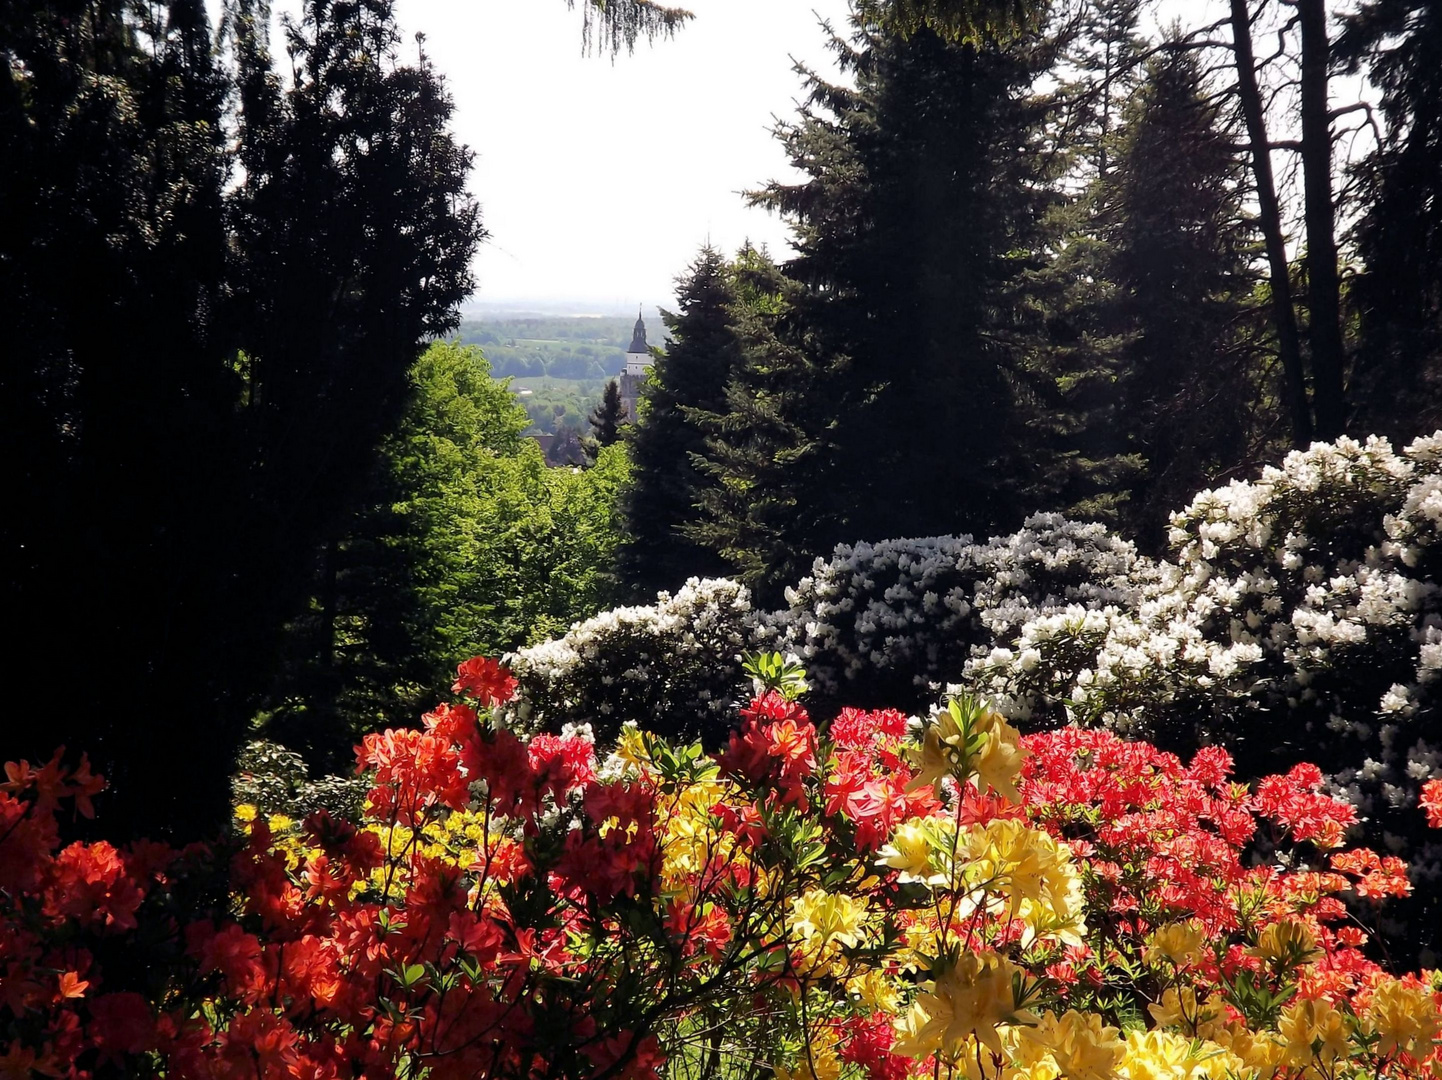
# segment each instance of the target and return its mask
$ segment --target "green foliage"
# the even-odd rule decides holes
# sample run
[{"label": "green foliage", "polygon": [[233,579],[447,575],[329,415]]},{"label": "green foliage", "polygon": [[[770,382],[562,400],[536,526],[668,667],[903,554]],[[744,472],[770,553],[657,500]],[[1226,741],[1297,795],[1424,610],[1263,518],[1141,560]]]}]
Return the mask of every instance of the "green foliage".
[{"label": "green foliage", "polygon": [[600,381],[614,376],[623,370],[625,351],[630,339],[634,319],[628,317],[590,316],[555,317],[523,316],[511,318],[489,318],[462,322],[459,331],[461,342],[483,346],[497,376],[538,377],[544,375],[554,378]]},{"label": "green foliage", "polygon": [[742,672],[753,681],[757,696],[767,692],[776,692],[789,701],[796,701],[809,689],[804,666],[793,657],[787,658],[776,652],[762,652],[743,656]]},{"label": "green foliage", "polygon": [[[583,16],[583,40],[585,49],[597,48],[613,57],[623,50],[631,52],[642,37],[652,42],[659,37],[669,37],[694,16],[683,8],[666,6],[651,0],[580,0]],[[567,6],[574,9],[578,0],[566,0]]]},{"label": "green foliage", "polygon": [[764,253],[747,249],[737,261],[732,324],[741,356],[726,380],[721,407],[690,406],[681,410],[686,421],[704,433],[703,450],[689,454],[700,481],[692,493],[697,515],[676,529],[683,537],[716,553],[731,569],[731,574],[770,604],[810,561],[810,553],[824,548],[832,503],[824,486],[827,457],[824,440],[835,400],[828,398],[821,365],[806,341],[797,339],[792,298],[799,290]]},{"label": "green foliage", "polygon": [[691,577],[719,576],[732,568],[715,553],[683,536],[680,531],[697,518],[701,491],[707,482],[692,459],[703,452],[706,433],[697,416],[724,413],[727,383],[741,359],[741,344],[734,325],[738,300],[734,269],[717,250],[707,247],[700,251],[680,285],[678,312],[664,315],[670,338],[668,349],[657,357],[641,392],[640,417],[626,435],[635,472],[623,498],[626,538],[618,554],[618,574],[630,594],[639,601],[649,600],[659,590],[675,588]]},{"label": "green foliage", "polygon": [[588,458],[594,462],[602,449],[616,444],[620,437],[621,426],[624,421],[624,407],[621,399],[619,386],[616,380],[611,380],[607,382],[601,402],[589,417],[592,434],[585,444],[585,452]]},{"label": "green foliage", "polygon": [[907,35],[929,30],[950,41],[972,43],[1018,33],[1035,26],[1049,6],[1047,0],[865,0],[857,6],[888,29]]},{"label": "green foliage", "polygon": [[806,500],[830,499],[830,506],[802,506],[826,542],[808,548],[813,555],[844,539],[994,530],[1016,522],[1046,468],[1025,436],[1030,404],[1024,353],[1015,340],[1026,313],[1020,287],[1044,257],[1037,222],[1056,197],[1049,187],[1048,157],[1037,142],[1046,109],[1029,88],[1050,60],[1048,50],[1031,35],[1000,44],[949,44],[927,29],[903,38],[856,17],[853,42],[833,41],[842,68],[855,76],[855,90],[808,76],[809,102],[798,121],[778,129],[789,158],[807,177],[799,184],[773,183],[752,198],[791,220],[798,255],[783,268],[800,287],[790,301],[796,312],[790,340],[816,357],[811,366],[820,377],[832,424],[824,482],[806,487]]},{"label": "green foliage", "polygon": [[[1038,368],[1054,382],[1056,405],[1041,422],[1064,463],[1066,479],[1060,499],[1070,512],[1125,525],[1150,549],[1159,549],[1169,510],[1212,479],[1234,471],[1257,455],[1267,436],[1265,417],[1270,377],[1264,360],[1265,334],[1255,298],[1254,230],[1246,211],[1234,134],[1205,87],[1193,52],[1168,51],[1147,62],[1139,84],[1115,121],[1090,121],[1097,135],[1081,164],[1090,181],[1080,197],[1054,217],[1058,254],[1037,277],[1036,301],[1047,325],[1037,353]],[[1136,52],[1126,21],[1118,50]]]},{"label": "green foliage", "polygon": [[353,733],[374,727],[403,709],[412,711],[449,685],[456,663],[477,654],[496,654],[563,631],[570,623],[603,607],[612,598],[608,574],[617,537],[617,499],[629,468],[622,448],[603,448],[591,470],[549,469],[534,441],[523,436],[529,420],[505,382],[494,380],[479,349],[441,342],[428,349],[412,370],[412,397],[399,431],[386,442],[373,500],[321,562],[310,610],[290,627],[290,658],[264,716],[272,736],[321,760],[342,753]]}]

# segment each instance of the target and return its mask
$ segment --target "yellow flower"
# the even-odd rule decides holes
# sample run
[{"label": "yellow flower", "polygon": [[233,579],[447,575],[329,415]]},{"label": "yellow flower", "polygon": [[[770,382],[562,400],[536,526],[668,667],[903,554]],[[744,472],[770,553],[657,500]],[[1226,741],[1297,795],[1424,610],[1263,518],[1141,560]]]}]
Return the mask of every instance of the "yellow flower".
[{"label": "yellow flower", "polygon": [[1034,1038],[1049,1045],[1051,1054],[1062,1075],[1070,1080],[1111,1080],[1115,1069],[1123,1058],[1124,1046],[1116,1028],[1103,1025],[1101,1017],[1095,1013],[1081,1013],[1070,1010],[1059,1018],[1050,1012],[1045,1014]]},{"label": "yellow flower", "polygon": [[837,1054],[837,1034],[831,1026],[823,1025],[809,1030],[806,1041],[799,1054],[797,1066],[791,1069],[780,1066],[775,1066],[776,1080],[838,1080],[842,1069],[842,1064]]},{"label": "yellow flower", "polygon": [[822,1050],[813,1050],[809,1055],[803,1052],[795,1068],[788,1068],[778,1065],[772,1067],[777,1080],[838,1080],[841,1073],[841,1063],[835,1051],[829,1048]]},{"label": "yellow flower", "polygon": [[934,872],[931,862],[933,846],[933,831],[921,820],[911,820],[900,825],[893,835],[889,844],[881,848],[879,863],[898,870],[900,882],[918,881],[937,884],[946,882],[945,875]]},{"label": "yellow flower", "polygon": [[860,999],[861,1003],[873,1011],[882,1011],[892,1014],[897,1012],[900,1002],[899,991],[895,984],[884,972],[877,968],[868,968],[863,973],[848,979],[845,985],[848,993]]},{"label": "yellow flower", "polygon": [[1212,1037],[1218,1044],[1237,1056],[1244,1068],[1254,1070],[1258,1080],[1267,1080],[1274,1075],[1282,1064],[1286,1054],[1286,1045],[1275,1033],[1268,1031],[1255,1032],[1243,1026],[1219,1026]]},{"label": "yellow flower", "polygon": [[1384,1057],[1391,1056],[1400,1051],[1420,1060],[1429,1055],[1442,1023],[1437,1007],[1426,990],[1408,986],[1400,980],[1388,978],[1378,986],[1362,1016],[1364,1031],[1379,1037],[1375,1052]]},{"label": "yellow flower", "polygon": [[1295,1002],[1284,1009],[1278,1025],[1279,1032],[1286,1041],[1286,1059],[1289,1064],[1304,1066],[1316,1059],[1328,1064],[1348,1053],[1348,1031],[1345,1017],[1324,1000],[1304,1000]]},{"label": "yellow flower", "polygon": [[862,936],[867,910],[866,903],[843,894],[830,893],[814,888],[794,900],[792,928],[807,940],[817,937],[849,946],[858,944]]},{"label": "yellow flower", "polygon": [[1005,1053],[998,1027],[1037,1022],[1037,1017],[1019,1007],[1014,995],[1013,976],[1020,971],[1008,960],[994,953],[967,953],[931,983],[922,984],[922,991],[907,1014],[897,1021],[898,1037],[892,1052],[920,1060],[936,1051],[953,1057],[969,1037],[998,1054]]},{"label": "yellow flower", "polygon": [[802,974],[823,974],[826,966],[842,946],[857,946],[864,935],[867,910],[865,902],[847,896],[814,889],[795,899],[789,925],[791,932],[800,938],[800,956],[798,964]]},{"label": "yellow flower", "polygon": [[1172,1032],[1152,1030],[1147,1032],[1133,1031],[1127,1036],[1124,1054],[1118,1075],[1129,1080],[1231,1080],[1247,1067],[1238,1056],[1217,1044],[1201,1040],[1195,1041]]},{"label": "yellow flower", "polygon": [[1171,987],[1164,991],[1161,1000],[1148,1006],[1148,1011],[1158,1027],[1178,1027],[1189,1035],[1201,1035],[1210,1037],[1213,1030],[1222,1020],[1223,1010],[1209,1000],[1197,1001],[1195,988],[1190,987]]},{"label": "yellow flower", "polygon": [[627,765],[639,769],[650,763],[650,756],[646,748],[642,734],[638,726],[632,721],[628,721],[622,728],[619,734],[615,750],[616,755]]},{"label": "yellow flower", "polygon": [[1053,936],[1069,944],[1081,945],[1083,898],[1081,882],[1069,850],[1044,831],[1013,819],[994,819],[984,825],[971,826],[962,837],[968,879],[977,886],[1006,896],[1011,917],[1019,916],[1029,925],[1028,939]]},{"label": "yellow flower", "polygon": [[964,743],[949,714],[943,712],[937,724],[929,726],[924,732],[921,747],[907,749],[907,757],[917,771],[905,787],[908,792],[931,785],[939,798],[942,780],[962,767],[965,760]]},{"label": "yellow flower", "polygon": [[234,816],[240,822],[247,824],[254,821],[258,815],[258,810],[256,806],[252,804],[240,804],[234,807]]},{"label": "yellow flower", "polygon": [[268,826],[273,833],[277,833],[282,832],[292,827],[294,823],[292,819],[285,815],[277,813],[270,815],[268,822]]},{"label": "yellow flower", "polygon": [[998,713],[988,710],[979,717],[972,730],[985,735],[985,741],[973,756],[970,765],[977,775],[978,788],[984,792],[988,786],[1012,802],[1018,803],[1022,800],[1014,781],[1028,752],[1019,746],[1019,732]]},{"label": "yellow flower", "polygon": [[1204,938],[1203,928],[1197,922],[1189,921],[1182,923],[1170,923],[1158,928],[1148,937],[1143,956],[1149,964],[1164,959],[1177,968],[1194,962],[1199,958]]},{"label": "yellow flower", "polygon": [[1256,946],[1248,949],[1247,954],[1286,967],[1292,967],[1309,961],[1321,955],[1316,946],[1316,939],[1310,929],[1301,921],[1286,919],[1268,925],[1258,937]]}]

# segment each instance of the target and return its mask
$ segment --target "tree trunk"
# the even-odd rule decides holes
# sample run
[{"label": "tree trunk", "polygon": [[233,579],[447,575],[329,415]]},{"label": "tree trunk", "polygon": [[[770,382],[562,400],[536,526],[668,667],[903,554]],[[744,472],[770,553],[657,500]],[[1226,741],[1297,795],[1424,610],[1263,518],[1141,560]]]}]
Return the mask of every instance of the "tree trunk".
[{"label": "tree trunk", "polygon": [[1230,0],[1230,12],[1240,100],[1248,134],[1259,206],[1259,216],[1269,263],[1272,313],[1284,375],[1284,390],[1290,414],[1293,444],[1303,448],[1312,441],[1313,432],[1290,284],[1288,261],[1279,205],[1271,163],[1263,106],[1257,80],[1247,0]]},{"label": "tree trunk", "polygon": [[1335,238],[1335,215],[1332,188],[1332,154],[1328,94],[1329,56],[1325,0],[1300,0],[1298,8],[1301,30],[1301,92],[1302,158],[1304,181],[1313,402],[1317,437],[1330,440],[1342,435],[1347,417],[1343,381],[1343,346],[1340,322],[1340,289]]}]

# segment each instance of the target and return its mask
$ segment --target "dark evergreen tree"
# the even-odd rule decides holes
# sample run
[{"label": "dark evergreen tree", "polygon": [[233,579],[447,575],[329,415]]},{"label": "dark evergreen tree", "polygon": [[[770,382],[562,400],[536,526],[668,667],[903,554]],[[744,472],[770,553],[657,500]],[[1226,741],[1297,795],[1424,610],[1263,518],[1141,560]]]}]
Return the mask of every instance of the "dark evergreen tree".
[{"label": "dark evergreen tree", "polygon": [[758,602],[769,607],[781,604],[784,587],[795,582],[810,565],[813,555],[829,547],[837,531],[833,501],[820,496],[834,462],[834,446],[830,441],[834,405],[826,392],[835,376],[817,356],[792,300],[803,291],[765,253],[747,248],[736,260],[730,326],[739,352],[717,406],[682,406],[683,421],[706,434],[702,447],[689,458],[702,479],[693,491],[697,511],[678,529],[682,535],[719,557],[729,574],[752,588]]},{"label": "dark evergreen tree", "polygon": [[1075,11],[1061,11],[1052,32],[1062,53],[1061,71],[1068,76],[1055,92],[1046,141],[1057,158],[1064,193],[1044,215],[1042,231],[1048,256],[1028,275],[1023,290],[1033,311],[1023,343],[1037,407],[1032,410],[1028,436],[1047,465],[1054,505],[1080,518],[1118,523],[1130,483],[1143,463],[1115,438],[1121,404],[1118,393],[1120,328],[1111,314],[1116,285],[1110,278],[1111,249],[1099,230],[1101,191],[1115,169],[1123,114],[1144,73],[1144,57],[1152,45],[1138,33],[1139,0],[1090,0]]},{"label": "dark evergreen tree", "polygon": [[616,444],[621,436],[621,429],[624,419],[624,409],[617,380],[613,379],[606,382],[601,403],[592,411],[589,419],[591,434],[585,445],[586,457],[593,462],[598,458],[602,449]]},{"label": "dark evergreen tree", "polygon": [[[480,234],[476,208],[463,189],[470,158],[447,134],[451,105],[430,67],[400,63],[393,12],[384,0],[310,3],[288,33],[289,79],[272,70],[263,34],[267,11],[243,0],[227,12],[235,69],[220,66],[200,0],[157,6],[124,0],[34,2],[6,7],[0,25],[0,314],[11,333],[1,410],[13,473],[3,539],[6,610],[28,630],[10,660],[25,675],[12,706],[17,716],[43,717],[64,687],[66,725],[4,724],[0,756],[45,756],[59,740],[88,751],[113,782],[107,812],[112,830],[195,835],[219,827],[227,815],[225,775],[269,676],[281,627],[313,590],[315,555],[335,541],[384,433],[394,425],[406,400],[405,374],[424,340],[453,326],[455,305],[472,289],[468,263]],[[234,133],[240,167],[232,176],[227,133]],[[237,112],[222,109],[233,87]]]},{"label": "dark evergreen tree", "polygon": [[1070,75],[1058,93],[1058,108],[1052,140],[1055,151],[1067,156],[1069,179],[1086,183],[1108,176],[1115,156],[1116,134],[1126,106],[1143,79],[1145,58],[1151,43],[1138,31],[1143,0],[1087,0],[1073,17],[1068,11],[1056,31],[1062,38],[1063,67]]},{"label": "dark evergreen tree", "polygon": [[1368,0],[1347,22],[1338,47],[1353,69],[1363,68],[1379,92],[1385,124],[1381,143],[1359,168],[1361,217],[1353,236],[1364,267],[1351,292],[1360,311],[1361,344],[1352,386],[1361,414],[1357,429],[1407,438],[1442,427],[1442,9],[1424,0]]},{"label": "dark evergreen tree", "polygon": [[821,391],[836,417],[830,475],[809,498],[833,500],[817,517],[836,523],[827,540],[1004,530],[1043,499],[1050,480],[1025,438],[1030,402],[1024,351],[1014,344],[1028,316],[1021,287],[1041,260],[1039,222],[1054,197],[1047,176],[1050,161],[1036,144],[1046,106],[1030,93],[1033,79],[1049,66],[1049,52],[1037,35],[950,45],[927,29],[902,39],[858,17],[852,41],[833,39],[841,65],[855,77],[855,89],[831,85],[807,72],[809,95],[800,120],[779,129],[789,157],[808,178],[798,184],[773,183],[753,198],[791,220],[798,255],[784,269],[805,288],[794,304],[830,374]]},{"label": "dark evergreen tree", "polygon": [[1205,84],[1196,52],[1178,50],[1163,53],[1147,65],[1147,79],[1128,108],[1113,171],[1099,186],[1097,228],[1107,250],[1103,273],[1115,289],[1102,314],[1114,353],[1117,407],[1108,424],[1112,453],[1133,455],[1143,466],[1130,481],[1123,520],[1152,548],[1161,546],[1168,512],[1248,462],[1268,433],[1266,402],[1276,400],[1279,388],[1266,377],[1264,332],[1253,299],[1258,281],[1252,265],[1258,236],[1245,208],[1242,162],[1235,151],[1236,133]]},{"label": "dark evergreen tree", "polygon": [[656,356],[648,379],[641,389],[640,415],[625,434],[634,472],[622,498],[627,534],[619,553],[618,574],[634,600],[647,600],[661,589],[674,590],[692,576],[721,576],[731,568],[713,551],[680,534],[683,526],[697,521],[700,490],[707,482],[692,460],[703,450],[704,432],[693,417],[699,413],[724,413],[726,386],[740,360],[740,344],[734,324],[736,295],[734,272],[720,252],[707,245],[678,282],[678,311],[662,313],[671,338],[665,352]]}]

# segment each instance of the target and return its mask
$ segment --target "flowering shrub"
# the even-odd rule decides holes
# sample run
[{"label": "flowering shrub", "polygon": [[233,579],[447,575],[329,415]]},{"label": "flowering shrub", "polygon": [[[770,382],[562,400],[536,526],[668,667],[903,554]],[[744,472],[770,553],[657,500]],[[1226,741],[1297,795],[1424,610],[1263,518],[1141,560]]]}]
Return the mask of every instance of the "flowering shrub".
[{"label": "flowering shrub", "polygon": [[644,717],[659,730],[691,736],[704,733],[710,741],[725,737],[734,700],[744,684],[741,674],[741,653],[754,649],[759,641],[749,590],[730,581],[690,579],[675,595],[660,593],[656,605],[616,608],[574,625],[564,637],[524,649],[507,657],[518,681],[519,695],[505,710],[505,721],[518,730],[558,730],[567,723],[588,724],[614,735],[625,717]]},{"label": "flowering shrub", "polygon": [[[1035,723],[1074,719],[1186,748],[1211,741],[1228,747],[1250,775],[1303,760],[1316,761],[1365,818],[1368,837],[1408,856],[1415,881],[1442,881],[1442,844],[1421,831],[1417,805],[1423,781],[1442,776],[1437,690],[1442,666],[1442,546],[1437,543],[1442,512],[1441,433],[1396,453],[1384,439],[1341,440],[1290,454],[1279,468],[1267,468],[1258,480],[1202,493],[1171,521],[1175,563],[1159,564],[1132,604],[1040,614],[969,663],[965,682],[993,698],[1007,715]],[[1437,945],[1442,914],[1429,887],[1426,906],[1411,913],[1413,943]]]},{"label": "flowering shrub", "polygon": [[[514,687],[500,665],[478,660],[462,667],[456,700],[426,715],[424,727],[368,734],[356,754],[371,787],[359,823],[318,811],[300,823],[238,806],[241,836],[229,851],[58,842],[63,807],[86,813],[101,784],[85,767],[8,765],[0,794],[0,1068],[6,1076],[158,1075],[189,1078],[512,1077],[640,1078],[769,1070],[782,1080],[935,1078],[1394,1078],[1439,1075],[1442,982],[1435,973],[1393,976],[1367,957],[1368,932],[1341,900],[1352,895],[1366,910],[1410,888],[1399,860],[1341,844],[1356,811],[1319,790],[1320,772],[1302,767],[1247,787],[1230,782],[1227,754],[1206,749],[1190,762],[1107,732],[1069,729],[1024,737],[978,700],[958,696],[917,723],[894,711],[843,710],[821,731],[796,699],[798,672],[777,660],[751,665],[761,684],[719,757],[626,728],[604,759],[584,731],[524,738],[489,721]],[[185,893],[198,868],[227,858],[233,898],[206,909]],[[137,950],[164,965],[110,965]]]},{"label": "flowering shrub", "polygon": [[[1329,788],[1355,803],[1368,842],[1409,859],[1414,881],[1442,883],[1442,843],[1420,827],[1420,785],[1442,775],[1437,689],[1442,683],[1442,545],[1436,543],[1442,512],[1441,432],[1397,452],[1383,439],[1315,444],[1249,481],[1202,493],[1172,518],[1172,560],[1149,560],[1101,528],[1038,514],[1018,533],[977,545],[964,536],[841,547],[789,592],[787,610],[743,616],[726,642],[684,664],[624,662],[651,700],[666,700],[654,722],[662,731],[694,696],[714,709],[726,696],[713,683],[734,677],[737,646],[792,651],[808,666],[823,716],[844,701],[917,708],[947,684],[985,695],[1010,720],[1031,731],[1077,722],[1143,738],[1183,754],[1212,743],[1227,747],[1243,776],[1254,777],[1308,760],[1323,769]],[[538,652],[557,657],[545,680],[522,679],[533,712],[581,723],[604,707],[597,696],[557,689],[618,677],[603,648],[586,654],[552,643]],[[1390,925],[1393,940],[1442,951],[1442,892],[1430,887],[1396,913],[1410,925]],[[683,618],[657,635],[668,642],[683,640],[690,628]]]},{"label": "flowering shrub", "polygon": [[976,544],[969,536],[903,540],[838,547],[830,560],[817,559],[812,574],[787,591],[788,608],[769,620],[780,630],[779,646],[800,656],[820,692],[834,698],[915,707],[935,699],[940,684],[957,681],[975,649],[1009,637],[1024,622],[1073,606],[1096,609],[1109,605],[1133,605],[1151,569],[1130,544],[1108,533],[1102,525],[1071,522],[1053,513],[1030,517],[1019,532]]}]

